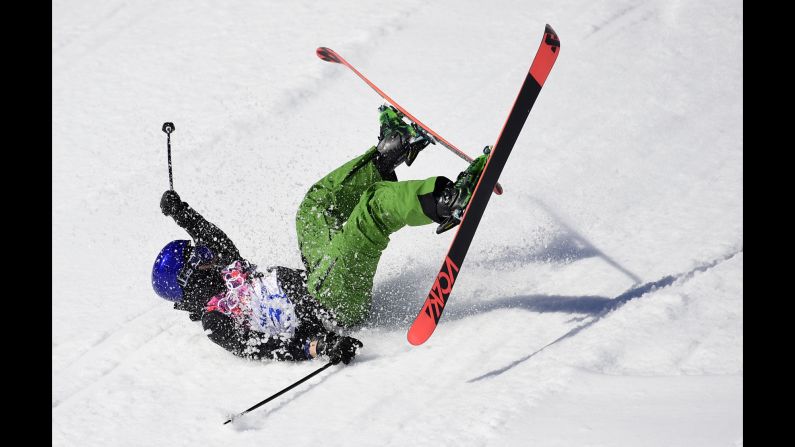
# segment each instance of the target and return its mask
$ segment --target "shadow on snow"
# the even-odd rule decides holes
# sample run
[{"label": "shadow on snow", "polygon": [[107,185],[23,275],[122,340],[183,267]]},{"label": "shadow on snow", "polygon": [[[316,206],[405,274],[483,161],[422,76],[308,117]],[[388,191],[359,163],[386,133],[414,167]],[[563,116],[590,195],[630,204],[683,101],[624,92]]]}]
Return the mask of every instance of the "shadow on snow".
[{"label": "shadow on snow", "polygon": [[[528,355],[516,360],[505,366],[469,380],[467,383],[470,383],[497,376],[528,360],[545,349],[565,339],[573,336],[602,319],[611,312],[619,308],[631,300],[642,296],[654,290],[669,286],[678,280],[688,280],[696,273],[705,271],[733,257],[743,250],[740,250],[727,256],[712,261],[706,264],[699,266],[688,272],[675,275],[668,275],[656,281],[647,283],[631,289],[612,299],[605,299],[606,303],[601,309],[594,312],[586,312],[595,314],[591,320],[575,327],[560,337]],[[575,299],[586,298],[588,297],[575,298]],[[595,307],[590,310],[596,310]]]}]

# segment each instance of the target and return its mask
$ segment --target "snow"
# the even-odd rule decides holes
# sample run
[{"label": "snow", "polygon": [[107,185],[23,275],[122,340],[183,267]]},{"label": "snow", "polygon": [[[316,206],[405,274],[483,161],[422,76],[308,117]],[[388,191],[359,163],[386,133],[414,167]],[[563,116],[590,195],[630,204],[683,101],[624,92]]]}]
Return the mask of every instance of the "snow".
[{"label": "snow", "polygon": [[[53,201],[52,442],[58,446],[153,445],[374,445],[715,446],[743,444],[743,9],[740,1],[619,0],[530,2],[516,0],[377,3],[343,0],[320,2],[61,1],[53,1]],[[184,199],[227,232],[247,258],[261,265],[300,266],[293,218],[305,190],[322,175],[376,143],[378,96],[344,68],[318,60],[315,47],[332,47],[432,128],[472,155],[496,139],[547,22],[561,36],[562,51],[500,179],[506,193],[491,200],[440,325],[426,345],[411,347],[404,335],[432,283],[453,232],[435,236],[432,226],[405,229],[395,235],[383,258],[376,279],[373,319],[354,334],[366,344],[363,353],[348,367],[333,367],[287,394],[226,426],[221,422],[322,366],[322,362],[287,363],[242,361],[210,342],[199,325],[155,296],[149,282],[151,263],[165,242],[186,236],[157,206],[168,186],[163,121],[173,121],[174,186]],[[453,178],[465,165],[448,151],[432,147],[397,175],[404,180],[442,174]]]}]

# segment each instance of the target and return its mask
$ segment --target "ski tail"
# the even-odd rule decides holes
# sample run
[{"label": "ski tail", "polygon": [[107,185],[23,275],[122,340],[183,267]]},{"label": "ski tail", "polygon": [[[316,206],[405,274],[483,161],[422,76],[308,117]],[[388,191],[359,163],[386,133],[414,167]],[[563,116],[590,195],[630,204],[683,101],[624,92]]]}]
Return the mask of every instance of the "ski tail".
[{"label": "ski tail", "polygon": [[415,319],[407,334],[408,341],[413,345],[419,345],[428,340],[436,328],[440,319],[468,250],[491,194],[483,191],[490,191],[496,183],[509,155],[538,96],[560,52],[560,41],[554,31],[547,23],[543,39],[510,112],[489,157],[440,270],[422,308]]},{"label": "ski tail", "polygon": [[[316,54],[320,59],[328,62],[337,63],[346,66],[385,100],[391,104],[413,122],[422,128],[439,142],[443,146],[454,153],[461,158],[469,163],[473,162],[473,158],[468,155],[429,127],[414,116],[373,83],[346,60],[340,55],[332,49],[325,47],[320,47],[316,49]],[[494,189],[496,194],[500,195],[504,192],[502,186],[498,183]]]}]

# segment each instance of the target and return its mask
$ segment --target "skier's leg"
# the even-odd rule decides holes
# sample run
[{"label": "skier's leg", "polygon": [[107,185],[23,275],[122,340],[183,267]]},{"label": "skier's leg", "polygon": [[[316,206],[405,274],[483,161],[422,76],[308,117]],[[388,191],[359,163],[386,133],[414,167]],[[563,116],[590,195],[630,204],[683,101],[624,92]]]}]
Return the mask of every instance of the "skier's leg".
[{"label": "skier's leg", "polygon": [[347,162],[327,175],[310,187],[298,209],[296,216],[296,228],[299,247],[308,273],[312,271],[326,252],[334,236],[341,230],[364,191],[375,183],[384,180],[372,161],[378,152],[372,147],[363,154]]},{"label": "skier's leg", "polygon": [[403,163],[411,164],[419,152],[431,142],[425,134],[420,132],[416,126],[403,121],[403,115],[395,109],[386,105],[379,108],[380,131],[378,144],[363,154],[333,171],[310,188],[299,208],[296,218],[296,223],[299,246],[308,273],[314,270],[334,237],[340,230],[349,217],[364,191],[376,182],[383,181],[398,181],[393,169]]},{"label": "skier's leg", "polygon": [[332,240],[328,248],[320,258],[317,266],[309,273],[308,289],[323,305],[335,312],[338,320],[341,324],[349,326],[361,323],[369,312],[374,275],[383,250],[387,247],[391,234],[405,226],[417,226],[441,221],[442,217],[437,215],[435,194],[452,181],[444,177],[432,177],[428,179],[397,182],[377,182],[364,192],[346,222]]}]

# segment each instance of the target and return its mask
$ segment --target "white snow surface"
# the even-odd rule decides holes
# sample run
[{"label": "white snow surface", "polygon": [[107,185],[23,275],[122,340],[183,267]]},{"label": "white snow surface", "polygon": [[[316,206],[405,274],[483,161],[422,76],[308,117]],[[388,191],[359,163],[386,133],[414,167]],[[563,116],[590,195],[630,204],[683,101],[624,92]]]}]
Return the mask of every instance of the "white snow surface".
[{"label": "white snow surface", "polygon": [[[363,2],[350,1],[53,1],[52,442],[57,446],[348,445],[730,446],[743,444],[743,10],[741,1],[600,0],[531,2],[522,0]],[[411,347],[404,336],[432,283],[455,231],[435,236],[434,226],[407,228],[395,234],[378,267],[372,320],[352,333],[366,345],[352,365],[332,367],[287,394],[226,426],[221,422],[320,367],[321,360],[297,363],[241,360],[212,343],[195,323],[153,294],[150,283],[151,264],[164,243],[187,235],[159,211],[159,198],[168,185],[163,121],[173,121],[174,186],[183,198],[229,234],[245,257],[260,265],[300,266],[293,217],[306,189],[321,176],[376,143],[379,97],[345,68],[318,60],[314,48],[325,45],[339,52],[424,122],[473,155],[496,139],[547,24],[561,36],[562,50],[500,178],[506,194],[491,199],[436,334],[421,347]],[[455,177],[465,163],[437,145],[423,152],[413,166],[398,168],[399,178]]]}]

